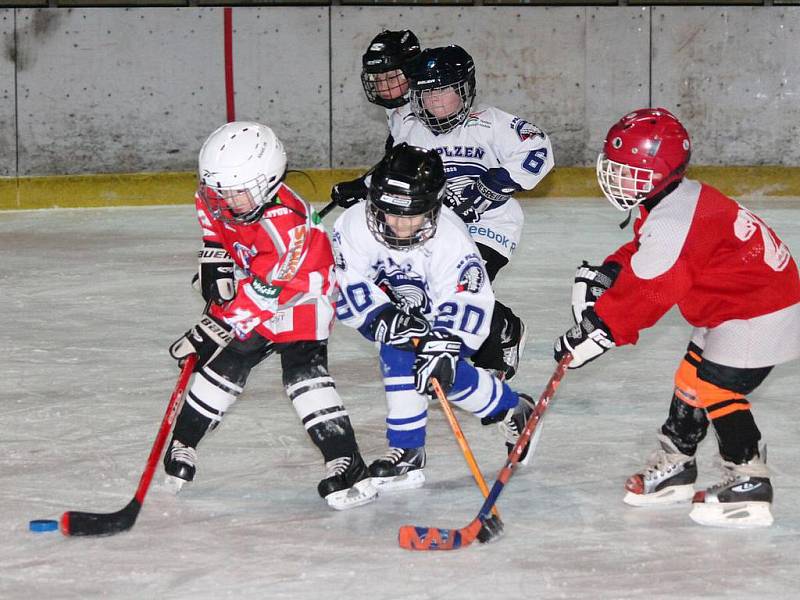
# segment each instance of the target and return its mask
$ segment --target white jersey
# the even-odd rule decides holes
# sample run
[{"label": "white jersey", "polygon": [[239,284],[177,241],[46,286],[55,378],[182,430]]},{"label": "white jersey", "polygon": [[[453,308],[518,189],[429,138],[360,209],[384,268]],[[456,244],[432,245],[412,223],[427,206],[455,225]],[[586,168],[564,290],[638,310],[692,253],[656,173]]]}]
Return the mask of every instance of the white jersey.
[{"label": "white jersey", "polygon": [[489,333],[495,299],[482,259],[463,222],[448,207],[442,207],[434,236],[423,244],[409,250],[393,250],[376,240],[368,228],[366,218],[367,203],[360,203],[345,211],[335,222],[332,237],[336,266],[336,278],[341,290],[336,315],[346,324],[357,329],[371,341],[371,322],[389,304],[424,317],[434,328],[448,331],[461,339],[468,354],[478,349]]},{"label": "white jersey", "polygon": [[[494,107],[476,106],[461,125],[444,134],[434,134],[411,112],[410,105],[404,105],[387,113],[390,134],[395,145],[404,142],[414,146],[436,150],[442,159],[448,182],[448,198],[458,197],[464,188],[490,169],[495,170],[496,178],[511,187],[522,190],[532,190],[554,166],[552,147],[548,135],[531,123]],[[518,202],[512,198],[503,204],[485,211],[477,222],[468,224],[469,233],[475,241],[493,248],[508,259],[519,242],[524,216]]]}]

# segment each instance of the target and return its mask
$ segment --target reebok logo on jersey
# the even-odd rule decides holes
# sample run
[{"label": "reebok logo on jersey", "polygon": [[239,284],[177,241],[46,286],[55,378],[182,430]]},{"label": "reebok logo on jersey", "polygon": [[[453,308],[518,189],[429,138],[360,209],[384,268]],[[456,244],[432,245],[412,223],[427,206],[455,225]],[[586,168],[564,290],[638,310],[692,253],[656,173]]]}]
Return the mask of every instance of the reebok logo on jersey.
[{"label": "reebok logo on jersey", "polygon": [[509,237],[501,233],[496,232],[488,227],[471,224],[467,226],[471,237],[477,236],[484,237],[495,242],[504,248],[508,248],[513,252],[516,247],[516,243],[512,241]]}]

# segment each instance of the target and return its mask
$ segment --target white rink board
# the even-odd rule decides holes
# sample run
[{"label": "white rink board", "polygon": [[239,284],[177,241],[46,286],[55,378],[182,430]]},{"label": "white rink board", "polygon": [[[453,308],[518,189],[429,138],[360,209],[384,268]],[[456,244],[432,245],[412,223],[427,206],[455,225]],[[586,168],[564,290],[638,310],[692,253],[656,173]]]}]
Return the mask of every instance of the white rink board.
[{"label": "white rink board", "polygon": [[[324,597],[357,599],[522,598],[605,599],[634,598],[794,598],[800,576],[800,464],[797,451],[798,363],[778,367],[752,398],[756,419],[768,445],[776,496],[773,528],[748,532],[699,527],[689,520],[687,507],[650,511],[622,505],[622,484],[654,448],[654,432],[665,418],[671,394],[673,372],[682,357],[690,329],[673,313],[643,336],[638,348],[620,348],[583,369],[568,373],[551,406],[533,464],[510,480],[499,501],[507,533],[498,543],[447,553],[409,553],[396,547],[397,526],[407,523],[462,527],[476,515],[482,501],[440,410],[430,411],[428,484],[421,490],[384,496],[372,505],[341,513],[329,510],[315,492],[323,467],[281,389],[278,363],[274,358],[254,371],[247,391],[218,431],[201,445],[197,481],[176,499],[165,492],[159,472],[133,531],[108,538],[67,539],[57,533],[33,534],[26,529],[30,518],[57,518],[63,510],[116,511],[131,499],[178,372],[165,350],[198,316],[203,303],[189,286],[200,236],[191,205],[171,207],[0,212],[0,271],[5,311],[0,331],[2,432],[0,447],[0,598],[49,598],[180,599],[258,598],[308,600]],[[525,318],[531,335],[516,385],[538,396],[554,365],[550,353],[553,338],[570,325],[569,295],[574,268],[584,258],[595,262],[632,234],[618,230],[620,215],[601,199],[523,202],[527,220],[520,252],[498,280],[499,297]],[[373,348],[354,332],[338,325],[332,338],[331,365],[368,461],[384,449],[384,403]],[[800,199],[744,202],[767,220],[796,252],[800,252]],[[489,480],[503,464],[503,443],[497,432],[459,411],[460,422]],[[715,480],[713,440],[706,441],[699,454],[700,484]]]}]

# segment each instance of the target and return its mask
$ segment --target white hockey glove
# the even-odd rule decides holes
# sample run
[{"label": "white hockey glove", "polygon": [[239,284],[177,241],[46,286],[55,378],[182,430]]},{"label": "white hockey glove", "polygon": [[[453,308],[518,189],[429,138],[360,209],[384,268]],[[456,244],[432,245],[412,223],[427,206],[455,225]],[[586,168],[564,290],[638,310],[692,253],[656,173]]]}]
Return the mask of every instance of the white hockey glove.
[{"label": "white hockey glove", "polygon": [[414,364],[415,386],[418,393],[433,395],[434,391],[430,381],[433,376],[437,379],[443,391],[447,393],[454,383],[457,363],[459,358],[462,344],[461,338],[445,332],[434,330],[420,339],[416,349],[417,354]]},{"label": "white hockey glove", "polygon": [[376,342],[405,350],[414,350],[413,340],[427,335],[430,331],[430,326],[427,320],[414,314],[407,314],[390,305],[380,313],[371,324],[373,337]]},{"label": "white hockey glove", "polygon": [[556,361],[560,361],[566,353],[571,353],[573,357],[568,367],[570,369],[578,368],[600,356],[615,345],[612,335],[601,319],[590,309],[585,312],[582,320],[554,342],[554,357]]},{"label": "white hockey glove", "polygon": [[572,292],[572,307],[573,317],[576,323],[580,323],[586,310],[593,307],[598,298],[611,287],[619,274],[621,267],[618,263],[611,262],[598,266],[591,266],[584,260],[576,272]]},{"label": "white hockey glove", "polygon": [[233,299],[235,293],[234,262],[228,252],[221,246],[208,243],[198,252],[199,268],[192,280],[192,286],[200,292],[206,302],[210,301],[219,304]]},{"label": "white hockey glove", "polygon": [[198,354],[198,365],[205,365],[220,350],[226,347],[233,339],[232,328],[225,323],[205,313],[198,323],[170,346],[169,351],[170,355],[182,365],[185,358],[192,354]]}]

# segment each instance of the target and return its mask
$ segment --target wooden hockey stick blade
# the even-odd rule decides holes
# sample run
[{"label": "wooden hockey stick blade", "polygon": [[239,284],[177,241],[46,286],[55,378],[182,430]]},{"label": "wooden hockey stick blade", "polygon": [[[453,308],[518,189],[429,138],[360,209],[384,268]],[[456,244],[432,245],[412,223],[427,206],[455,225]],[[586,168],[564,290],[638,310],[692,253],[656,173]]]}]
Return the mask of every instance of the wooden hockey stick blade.
[{"label": "wooden hockey stick blade", "polygon": [[102,536],[111,535],[129,530],[135,523],[162,453],[176,417],[179,405],[197,361],[197,354],[192,354],[185,360],[177,383],[171,397],[134,497],[123,509],[110,513],[98,513],[75,511],[64,512],[60,520],[60,529],[64,536]]},{"label": "wooden hockey stick blade", "polygon": [[502,533],[503,523],[490,515],[492,509],[504,487],[514,472],[514,468],[519,461],[523,450],[530,440],[543,414],[549,405],[565,373],[572,356],[568,354],[561,359],[549,380],[515,445],[509,454],[476,518],[467,526],[457,529],[449,529],[408,525],[402,526],[398,533],[398,543],[403,549],[424,551],[437,550],[452,550],[468,546],[477,538],[482,543],[493,541]]}]

